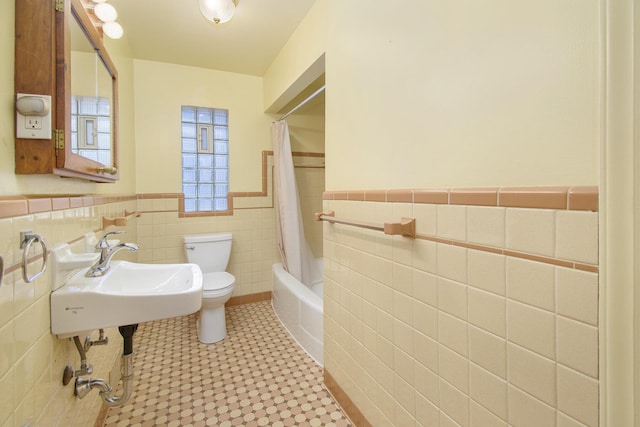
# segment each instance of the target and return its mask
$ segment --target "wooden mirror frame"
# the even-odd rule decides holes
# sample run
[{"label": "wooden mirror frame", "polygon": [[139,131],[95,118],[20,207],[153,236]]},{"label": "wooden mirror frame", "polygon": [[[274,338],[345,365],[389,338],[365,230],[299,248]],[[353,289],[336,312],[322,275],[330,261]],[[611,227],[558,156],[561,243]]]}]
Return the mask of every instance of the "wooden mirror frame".
[{"label": "wooden mirror frame", "polygon": [[52,95],[52,140],[15,138],[16,174],[43,174],[52,173],[60,176],[86,179],[95,182],[115,182],[119,177],[119,173],[111,174],[98,171],[104,165],[76,154],[71,151],[71,73],[70,30],[71,20],[75,19],[111,76],[113,83],[111,110],[112,166],[118,169],[118,122],[117,71],[103,44],[101,33],[85,8],[82,0],[15,0],[15,93]]},{"label": "wooden mirror frame", "polygon": [[[71,13],[58,13],[56,19],[57,36],[56,41],[57,58],[56,63],[57,87],[56,105],[57,113],[57,129],[64,129],[64,156],[57,156],[57,167],[58,171],[54,171],[57,175],[83,177],[88,174],[91,180],[105,182],[110,182],[118,179],[117,133],[118,115],[117,86],[117,71],[103,44],[102,35],[96,28],[81,0],[65,0],[65,12],[70,9]],[[72,152],[71,135],[71,75],[71,71],[70,27],[73,19],[75,19],[112,79],[111,134],[112,165],[105,165],[81,156]],[[117,168],[114,174],[99,172],[100,168],[105,166]]]}]

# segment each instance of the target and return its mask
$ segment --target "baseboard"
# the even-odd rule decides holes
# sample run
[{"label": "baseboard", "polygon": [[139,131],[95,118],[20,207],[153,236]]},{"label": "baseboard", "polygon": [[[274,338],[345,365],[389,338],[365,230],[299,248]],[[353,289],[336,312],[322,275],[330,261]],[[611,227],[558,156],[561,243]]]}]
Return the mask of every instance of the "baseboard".
[{"label": "baseboard", "polygon": [[241,305],[263,301],[271,299],[272,292],[270,291],[263,292],[257,293],[232,297],[225,304],[226,307]]},{"label": "baseboard", "polygon": [[370,427],[372,426],[366,419],[346,393],[342,389],[325,368],[324,371],[324,384],[328,390],[349,418],[354,426],[359,427]]},{"label": "baseboard", "polygon": [[109,407],[103,403],[101,407],[95,422],[94,427],[103,427],[105,423],[108,413]]}]

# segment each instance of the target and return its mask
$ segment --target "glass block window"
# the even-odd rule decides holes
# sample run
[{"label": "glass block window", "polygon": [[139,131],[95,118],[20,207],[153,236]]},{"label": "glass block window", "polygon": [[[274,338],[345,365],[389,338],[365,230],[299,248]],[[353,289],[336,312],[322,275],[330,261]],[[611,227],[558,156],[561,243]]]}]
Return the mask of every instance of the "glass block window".
[{"label": "glass block window", "polygon": [[102,97],[80,96],[71,96],[71,134],[72,152],[105,165],[111,165],[111,138],[110,99]]},{"label": "glass block window", "polygon": [[181,114],[182,138],[182,185],[185,198],[185,212],[223,211],[228,209],[227,198],[229,182],[228,157],[228,110],[190,106],[183,106]]}]

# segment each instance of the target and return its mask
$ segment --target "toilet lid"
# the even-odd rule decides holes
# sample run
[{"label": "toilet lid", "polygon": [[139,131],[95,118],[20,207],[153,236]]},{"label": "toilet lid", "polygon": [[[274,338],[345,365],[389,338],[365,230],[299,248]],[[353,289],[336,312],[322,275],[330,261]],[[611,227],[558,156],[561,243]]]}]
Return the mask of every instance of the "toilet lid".
[{"label": "toilet lid", "polygon": [[203,291],[209,291],[222,289],[227,287],[233,285],[235,281],[235,277],[231,274],[227,272],[216,272],[212,273],[207,273],[203,274]]}]

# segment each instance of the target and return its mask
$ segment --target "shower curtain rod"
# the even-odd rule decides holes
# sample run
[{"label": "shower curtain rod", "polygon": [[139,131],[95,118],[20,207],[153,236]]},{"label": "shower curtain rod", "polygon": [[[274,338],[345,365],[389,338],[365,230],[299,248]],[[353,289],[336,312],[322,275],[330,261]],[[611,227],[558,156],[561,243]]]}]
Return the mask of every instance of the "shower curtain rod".
[{"label": "shower curtain rod", "polygon": [[314,98],[321,92],[325,90],[325,85],[323,85],[308,97],[287,113],[282,116],[278,121],[284,120],[285,119]]}]

